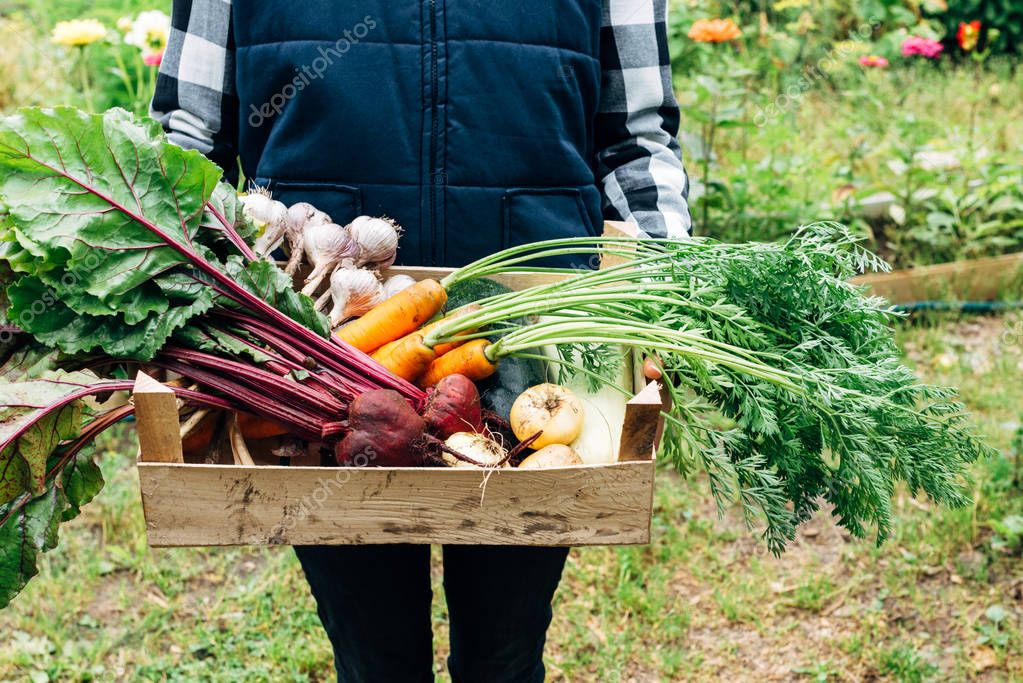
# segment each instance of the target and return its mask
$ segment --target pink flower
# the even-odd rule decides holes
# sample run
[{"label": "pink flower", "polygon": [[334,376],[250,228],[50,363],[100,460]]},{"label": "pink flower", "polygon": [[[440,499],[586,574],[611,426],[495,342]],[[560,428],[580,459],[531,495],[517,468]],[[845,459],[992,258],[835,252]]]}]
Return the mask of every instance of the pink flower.
[{"label": "pink flower", "polygon": [[872,67],[883,68],[889,66],[889,62],[885,57],[874,55],[861,56],[858,63],[865,67]]},{"label": "pink flower", "polygon": [[163,51],[158,52],[152,52],[144,53],[142,57],[144,64],[148,66],[160,66],[164,55]]},{"label": "pink flower", "polygon": [[943,45],[939,41],[919,36],[910,36],[902,43],[901,50],[903,56],[922,56],[928,59],[937,59],[941,54],[943,50]]}]

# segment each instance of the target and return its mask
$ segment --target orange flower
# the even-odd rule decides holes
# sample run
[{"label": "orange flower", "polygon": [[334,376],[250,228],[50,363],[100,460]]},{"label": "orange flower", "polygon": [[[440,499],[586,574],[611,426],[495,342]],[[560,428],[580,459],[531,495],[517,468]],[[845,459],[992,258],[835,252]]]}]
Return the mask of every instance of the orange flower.
[{"label": "orange flower", "polygon": [[957,33],[957,40],[962,51],[970,52],[976,47],[979,41],[981,29],[981,23],[978,19],[970,22],[960,22]]},{"label": "orange flower", "polygon": [[742,35],[741,30],[731,18],[725,19],[703,19],[695,21],[688,33],[688,37],[697,42],[720,43],[734,40]]}]

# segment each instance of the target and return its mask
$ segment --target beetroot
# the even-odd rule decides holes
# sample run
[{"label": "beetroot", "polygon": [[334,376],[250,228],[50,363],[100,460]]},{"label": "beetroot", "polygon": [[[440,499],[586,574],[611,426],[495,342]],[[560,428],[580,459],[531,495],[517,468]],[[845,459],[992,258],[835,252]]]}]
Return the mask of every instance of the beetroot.
[{"label": "beetroot", "polygon": [[422,465],[425,453],[422,441],[427,424],[400,394],[391,390],[370,390],[356,397],[349,406],[349,432],[337,446],[334,452],[338,461],[341,465],[360,466],[405,467]]},{"label": "beetroot", "polygon": [[443,378],[428,395],[425,409],[423,415],[431,432],[440,439],[445,440],[456,432],[480,432],[483,425],[479,393],[474,383],[464,375],[454,374]]}]

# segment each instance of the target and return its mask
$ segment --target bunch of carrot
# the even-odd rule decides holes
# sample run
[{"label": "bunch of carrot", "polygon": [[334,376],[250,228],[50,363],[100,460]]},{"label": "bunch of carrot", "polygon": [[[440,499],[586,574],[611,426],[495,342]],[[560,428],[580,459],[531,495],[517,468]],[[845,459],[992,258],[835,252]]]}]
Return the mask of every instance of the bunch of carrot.
[{"label": "bunch of carrot", "polygon": [[469,339],[475,330],[466,330],[456,338],[434,340],[431,335],[444,323],[479,310],[479,305],[469,304],[443,316],[439,315],[447,302],[447,292],[438,280],[425,279],[397,293],[336,332],[336,338],[366,353],[396,376],[418,384],[424,388],[433,386],[447,375],[461,374],[474,381],[484,379],[494,372],[497,366],[482,353],[487,343],[485,339]]}]

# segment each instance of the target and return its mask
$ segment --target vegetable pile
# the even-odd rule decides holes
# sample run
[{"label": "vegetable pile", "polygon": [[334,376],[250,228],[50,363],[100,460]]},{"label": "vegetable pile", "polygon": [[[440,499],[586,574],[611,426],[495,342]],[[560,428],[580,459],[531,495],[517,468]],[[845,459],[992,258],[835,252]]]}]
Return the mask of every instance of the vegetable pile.
[{"label": "vegetable pile", "polygon": [[[891,499],[899,480],[943,504],[967,503],[967,464],[988,451],[975,435],[952,389],[922,385],[900,361],[892,333],[893,311],[846,280],[863,269],[884,267],[837,225],[811,225],[787,243],[730,245],[699,239],[682,242],[606,237],[551,240],[505,250],[458,269],[440,281],[381,281],[376,272],[394,261],[399,232],[390,221],[365,217],[341,227],[310,205],[285,207],[259,191],[239,198],[210,161],[167,143],[157,125],[115,110],[99,116],[64,109],[27,109],[0,121],[0,260],[5,288],[0,424],[0,606],[9,601],[35,572],[38,553],[55,547],[59,522],[72,518],[103,484],[85,449],[97,434],[130,414],[132,407],[90,408],[83,399],[130,389],[137,369],[178,374],[169,385],[188,409],[235,411],[234,433],[285,433],[301,444],[322,444],[342,464],[353,464],[372,447],[375,465],[546,466],[574,463],[575,397],[559,388],[524,380],[534,363],[551,363],[564,379],[577,375],[595,386],[617,387],[623,347],[655,358],[671,401],[662,451],[684,475],[705,470],[720,505],[738,501],[776,553],[824,502],[854,535],[891,533]],[[564,253],[628,258],[622,265],[582,273],[530,266],[539,260]],[[564,275],[558,281],[512,292],[486,286],[492,276],[530,270]],[[511,396],[492,390],[502,375],[518,386]],[[444,308],[467,288],[479,295]],[[199,411],[189,419],[198,430],[206,417]],[[298,292],[291,277],[305,268]],[[284,269],[271,259],[286,250]]]}]

